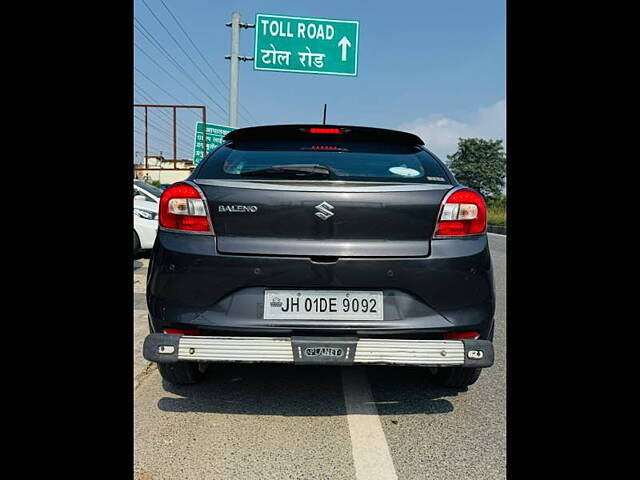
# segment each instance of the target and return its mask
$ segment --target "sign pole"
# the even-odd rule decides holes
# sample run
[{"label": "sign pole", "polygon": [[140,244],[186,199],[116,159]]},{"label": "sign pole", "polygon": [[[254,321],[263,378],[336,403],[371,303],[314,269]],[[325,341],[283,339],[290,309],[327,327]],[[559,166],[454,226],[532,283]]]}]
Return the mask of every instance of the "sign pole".
[{"label": "sign pole", "polygon": [[253,61],[253,57],[239,55],[240,43],[240,28],[255,28],[255,24],[240,23],[240,13],[234,12],[232,15],[232,21],[225,26],[231,26],[231,54],[224,57],[230,60],[230,76],[229,99],[229,126],[233,128],[237,128],[239,99],[238,101],[239,81],[239,61]]},{"label": "sign pole", "polygon": [[238,104],[239,70],[239,62],[240,32],[240,13],[235,12],[232,14],[231,27],[231,44],[230,67],[230,80],[229,103],[229,126],[237,129]]}]

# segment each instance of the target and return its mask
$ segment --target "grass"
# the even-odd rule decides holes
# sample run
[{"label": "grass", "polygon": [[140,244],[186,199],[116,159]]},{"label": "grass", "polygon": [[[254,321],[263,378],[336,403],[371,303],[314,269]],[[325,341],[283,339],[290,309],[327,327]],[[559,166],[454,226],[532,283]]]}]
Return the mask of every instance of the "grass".
[{"label": "grass", "polygon": [[506,226],[506,198],[493,201],[489,200],[487,207],[487,216],[488,224],[491,225]]},{"label": "grass", "polygon": [[488,208],[488,225],[495,225],[502,226],[506,225],[506,209],[497,207],[499,208]]}]

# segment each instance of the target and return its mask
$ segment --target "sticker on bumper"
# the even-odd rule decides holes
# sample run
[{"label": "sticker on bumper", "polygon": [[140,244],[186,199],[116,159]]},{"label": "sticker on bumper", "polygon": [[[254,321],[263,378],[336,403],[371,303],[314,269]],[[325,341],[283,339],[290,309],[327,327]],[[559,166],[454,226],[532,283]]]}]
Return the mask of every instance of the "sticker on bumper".
[{"label": "sticker on bumper", "polygon": [[357,339],[350,337],[328,337],[324,338],[304,337],[292,337],[292,349],[295,363],[308,364],[352,364],[354,359],[357,345]]}]

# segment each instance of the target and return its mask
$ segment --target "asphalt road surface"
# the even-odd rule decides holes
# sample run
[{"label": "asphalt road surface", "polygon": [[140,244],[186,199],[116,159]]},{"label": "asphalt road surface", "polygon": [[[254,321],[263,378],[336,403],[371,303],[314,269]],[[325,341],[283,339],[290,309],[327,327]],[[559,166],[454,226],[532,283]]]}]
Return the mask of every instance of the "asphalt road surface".
[{"label": "asphalt road surface", "polygon": [[496,364],[483,372],[478,382],[462,393],[429,384],[425,369],[400,367],[312,367],[260,364],[211,366],[204,381],[196,386],[179,387],[163,382],[155,366],[142,359],[142,342],[148,330],[144,297],[144,289],[148,259],[134,261],[135,308],[134,313],[135,358],[134,379],[134,479],[311,479],[332,478],[366,480],[383,479],[504,479],[506,475],[506,364],[506,237],[489,234],[497,299],[495,338]]}]

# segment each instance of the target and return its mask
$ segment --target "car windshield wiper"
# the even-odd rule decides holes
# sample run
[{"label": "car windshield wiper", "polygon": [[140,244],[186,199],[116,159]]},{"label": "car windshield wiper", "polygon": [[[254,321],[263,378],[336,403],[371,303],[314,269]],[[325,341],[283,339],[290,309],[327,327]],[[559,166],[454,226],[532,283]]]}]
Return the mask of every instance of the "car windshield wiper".
[{"label": "car windshield wiper", "polygon": [[267,168],[244,172],[240,173],[241,176],[281,175],[309,176],[316,175],[324,177],[330,176],[332,172],[330,168],[326,166],[317,164],[288,164],[286,165],[274,165]]}]

